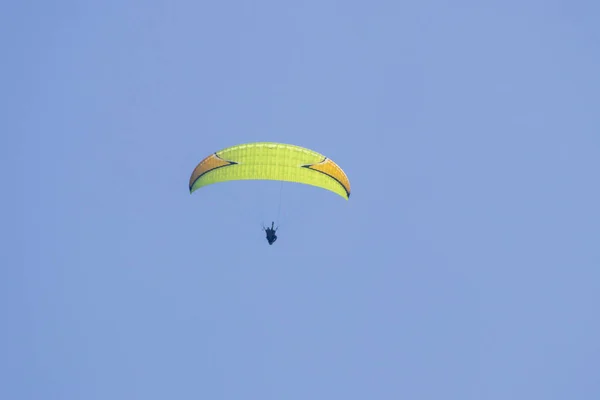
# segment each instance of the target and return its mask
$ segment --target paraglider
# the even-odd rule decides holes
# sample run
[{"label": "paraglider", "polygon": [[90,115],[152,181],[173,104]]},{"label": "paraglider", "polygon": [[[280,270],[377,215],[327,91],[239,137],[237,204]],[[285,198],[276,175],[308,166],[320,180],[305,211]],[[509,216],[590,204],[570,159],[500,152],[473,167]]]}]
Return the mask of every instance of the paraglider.
[{"label": "paraglider", "polygon": [[266,233],[266,238],[270,246],[271,245],[277,240],[277,235],[275,234],[278,228],[274,228],[274,222],[273,220],[271,227],[272,228],[265,228],[263,225],[263,229]]},{"label": "paraglider", "polygon": [[[269,142],[254,142],[229,147],[213,153],[202,160],[195,168],[190,176],[189,185],[190,194],[203,187],[220,182],[243,180],[270,180],[292,182],[314,186],[333,192],[348,200],[351,192],[349,179],[341,168],[329,158],[315,151],[302,147],[288,144]],[[270,231],[266,228],[269,244],[273,244],[276,238],[273,222],[271,229],[272,233],[272,241],[268,236]]]}]

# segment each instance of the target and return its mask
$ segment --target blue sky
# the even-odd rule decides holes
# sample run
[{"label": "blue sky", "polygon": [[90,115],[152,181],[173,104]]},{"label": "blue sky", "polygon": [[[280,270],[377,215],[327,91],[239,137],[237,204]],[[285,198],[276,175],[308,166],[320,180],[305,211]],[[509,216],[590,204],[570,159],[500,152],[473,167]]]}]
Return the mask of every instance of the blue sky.
[{"label": "blue sky", "polygon": [[[600,399],[600,244],[600,143],[598,111],[600,104],[599,3],[590,1],[300,1],[153,1],[93,1],[15,2],[3,6],[1,40],[8,56],[2,66],[4,197],[0,398],[7,399],[341,399]],[[186,186],[192,169],[206,155],[233,144],[266,140],[307,146],[333,158],[347,173],[354,189],[350,201],[314,187],[284,184],[270,182],[242,182],[213,185],[190,195]],[[259,226],[276,218],[281,203],[281,226],[278,243],[269,247]]]}]

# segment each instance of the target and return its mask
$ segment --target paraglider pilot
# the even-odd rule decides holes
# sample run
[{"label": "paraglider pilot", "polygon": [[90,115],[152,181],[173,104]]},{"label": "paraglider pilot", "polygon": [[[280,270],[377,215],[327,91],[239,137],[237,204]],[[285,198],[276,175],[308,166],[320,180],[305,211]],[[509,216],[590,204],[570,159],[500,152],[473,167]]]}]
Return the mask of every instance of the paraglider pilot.
[{"label": "paraglider pilot", "polygon": [[272,222],[271,228],[265,228],[263,225],[263,230],[265,230],[266,234],[266,238],[270,246],[271,245],[277,240],[277,238],[276,234],[277,228],[274,228],[274,222]]}]

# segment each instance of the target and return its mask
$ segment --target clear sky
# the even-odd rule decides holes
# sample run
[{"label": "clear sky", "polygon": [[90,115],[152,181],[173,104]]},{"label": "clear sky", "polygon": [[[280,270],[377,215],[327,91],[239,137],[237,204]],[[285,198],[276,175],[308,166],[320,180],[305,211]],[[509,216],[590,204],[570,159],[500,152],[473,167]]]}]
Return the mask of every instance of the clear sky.
[{"label": "clear sky", "polygon": [[[8,400],[255,399],[265,400],[352,399],[512,400],[600,399],[600,48],[599,1],[492,0],[488,1],[188,1],[55,1],[6,2],[1,11],[3,187],[0,398]],[[188,179],[195,165],[208,154],[233,144],[272,140],[309,147],[332,158],[348,173],[353,191],[350,201],[311,186],[262,182],[222,183],[188,194]],[[279,217],[279,241],[269,247],[259,226]]]}]

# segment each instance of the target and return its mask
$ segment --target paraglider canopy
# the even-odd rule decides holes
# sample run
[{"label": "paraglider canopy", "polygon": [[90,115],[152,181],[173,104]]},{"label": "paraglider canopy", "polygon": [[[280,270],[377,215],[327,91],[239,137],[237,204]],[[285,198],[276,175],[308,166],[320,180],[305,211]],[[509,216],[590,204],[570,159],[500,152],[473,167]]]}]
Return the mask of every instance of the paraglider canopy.
[{"label": "paraglider canopy", "polygon": [[199,163],[193,171],[189,181],[190,194],[204,186],[220,182],[239,180],[273,180],[293,182],[315,186],[335,193],[348,200],[351,192],[349,180],[343,170],[332,160],[312,150],[303,147],[287,144],[268,142],[256,142],[227,147],[208,156]]}]

